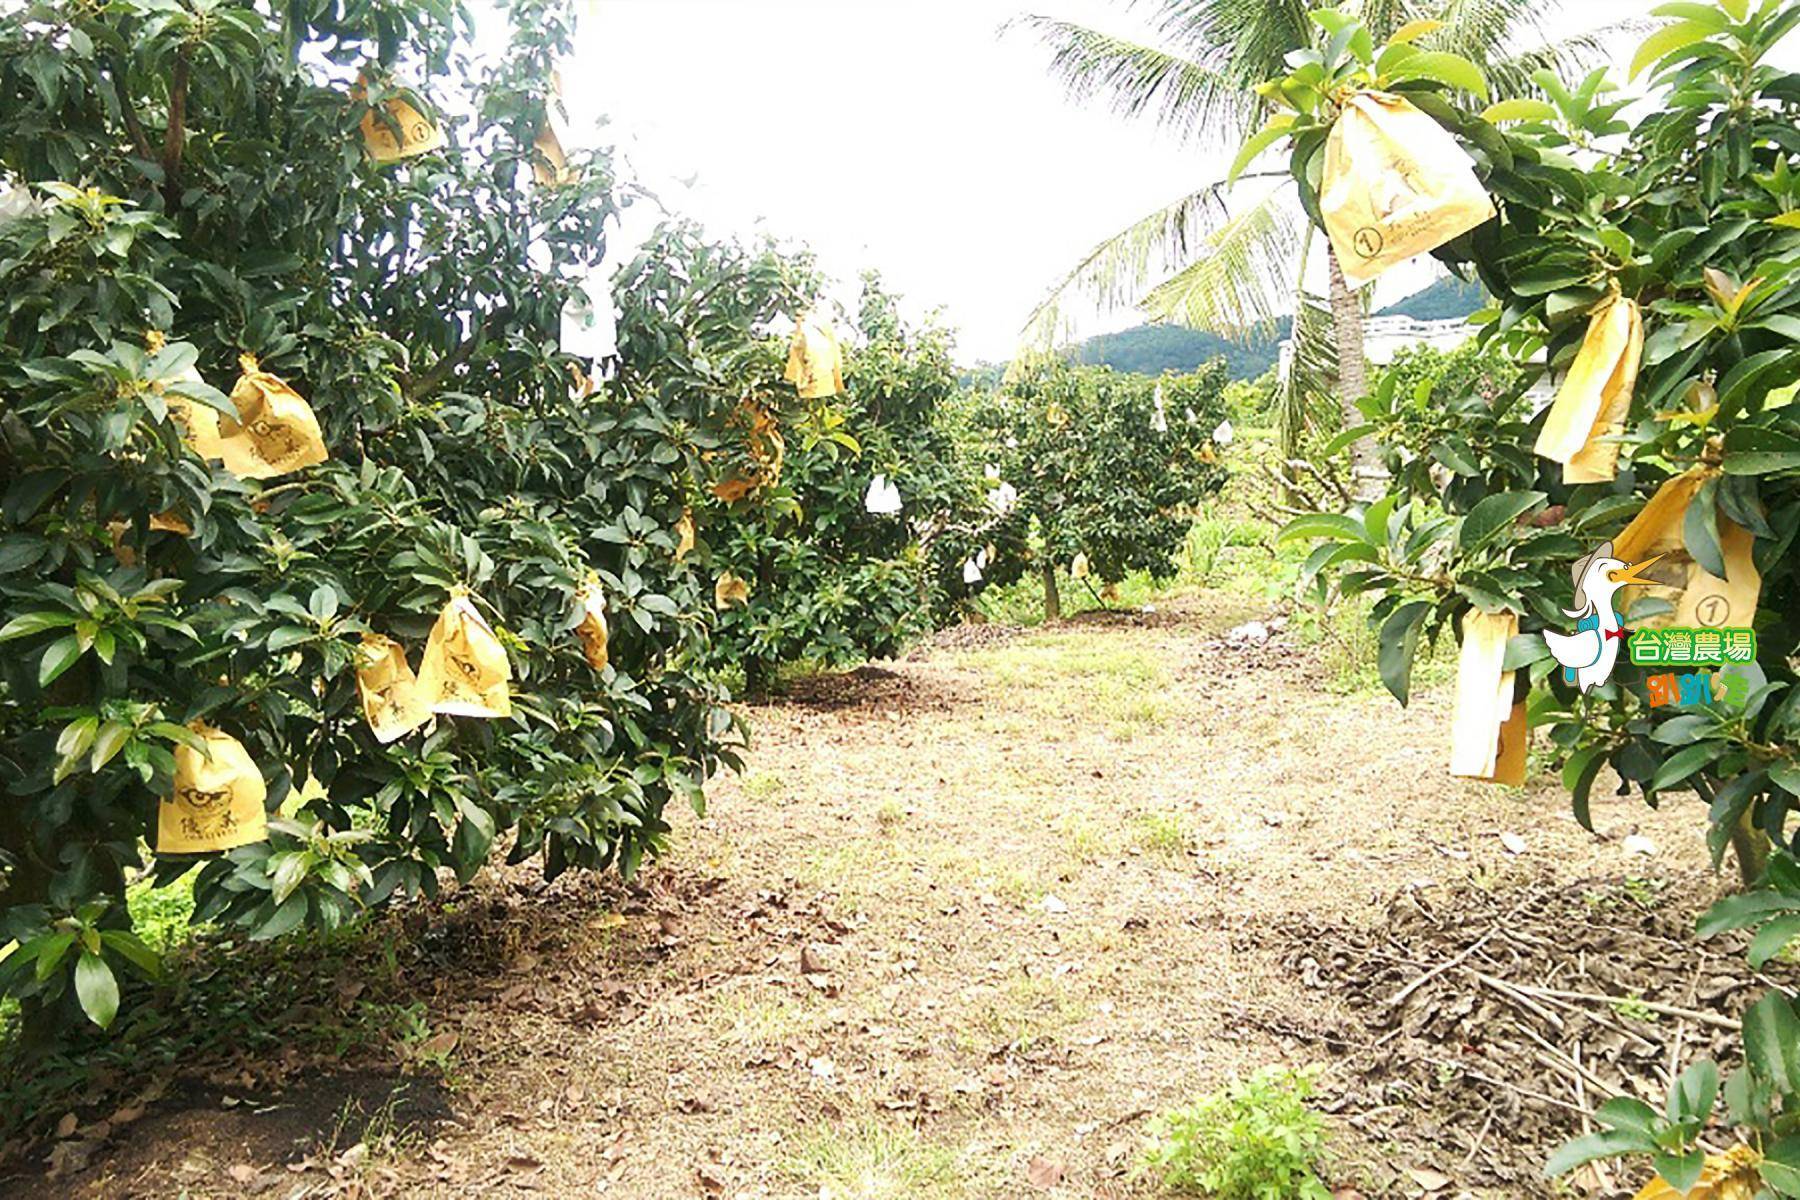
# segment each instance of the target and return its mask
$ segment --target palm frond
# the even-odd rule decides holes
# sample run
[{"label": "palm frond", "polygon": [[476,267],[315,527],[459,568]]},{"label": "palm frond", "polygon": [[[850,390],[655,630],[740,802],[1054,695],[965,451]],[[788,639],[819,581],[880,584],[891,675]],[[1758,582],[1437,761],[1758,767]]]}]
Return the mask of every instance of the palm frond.
[{"label": "palm frond", "polygon": [[1329,299],[1303,290],[1299,295],[1289,337],[1291,348],[1287,368],[1280,381],[1275,412],[1279,446],[1285,456],[1294,456],[1310,434],[1325,429],[1334,429],[1339,422],[1339,407],[1335,395],[1337,356]]},{"label": "palm frond", "polygon": [[1148,116],[1185,138],[1200,130],[1222,139],[1240,135],[1247,106],[1240,86],[1200,64],[1165,50],[1120,38],[1076,23],[1039,15],[1026,15],[1006,24],[1003,31],[1018,27],[1030,29],[1052,53],[1050,72],[1078,102],[1103,97],[1113,112],[1126,117]]},{"label": "palm frond", "polygon": [[1220,180],[1178,199],[1093,247],[1028,316],[1022,335],[1027,346],[1042,349],[1066,341],[1070,331],[1066,306],[1078,296],[1090,302],[1091,310],[1103,313],[1134,305],[1153,282],[1186,265],[1205,240],[1231,219],[1224,200],[1226,185]]},{"label": "palm frond", "polygon": [[1189,264],[1150,292],[1140,304],[1150,318],[1213,331],[1242,330],[1268,320],[1291,297],[1303,236],[1304,218],[1285,189],[1273,189],[1258,202],[1233,215],[1203,240]]}]

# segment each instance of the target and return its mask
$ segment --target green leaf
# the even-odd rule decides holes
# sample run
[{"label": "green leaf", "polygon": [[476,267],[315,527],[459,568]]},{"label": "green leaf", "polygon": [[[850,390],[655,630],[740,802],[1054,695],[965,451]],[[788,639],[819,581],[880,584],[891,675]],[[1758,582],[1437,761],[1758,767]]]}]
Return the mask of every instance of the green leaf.
[{"label": "green leaf", "polygon": [[276,908],[272,915],[250,934],[251,941],[271,940],[291,932],[302,924],[308,911],[308,899],[304,893],[297,893],[290,896]]},{"label": "green leaf", "polygon": [[1481,117],[1491,123],[1510,121],[1556,121],[1559,111],[1547,102],[1533,98],[1512,98],[1496,102],[1482,112]]},{"label": "green leaf", "polygon": [[1663,791],[1686,780],[1697,771],[1719,758],[1727,747],[1726,743],[1718,741],[1707,741],[1688,746],[1672,755],[1661,763],[1646,790],[1653,792]]},{"label": "green leaf", "polygon": [[1365,537],[1362,523],[1356,519],[1342,514],[1317,513],[1304,515],[1291,520],[1278,534],[1277,540],[1282,542],[1302,538],[1312,539],[1325,538],[1337,541],[1363,541]]},{"label": "green leaf", "polygon": [[1747,958],[1752,967],[1759,970],[1800,934],[1800,913],[1792,913],[1773,920],[1759,929],[1747,950]]},{"label": "green leaf", "polygon": [[1287,134],[1295,119],[1293,114],[1277,114],[1260,130],[1245,141],[1233,162],[1227,176],[1227,183],[1234,182],[1256,157],[1276,141]]},{"label": "green leaf", "polygon": [[1719,1077],[1717,1065],[1709,1060],[1701,1060],[1689,1066],[1677,1079],[1667,1098],[1666,1115],[1671,1122],[1697,1121],[1703,1124],[1709,1119],[1718,1095]]},{"label": "green leaf", "polygon": [[125,930],[108,929],[100,931],[100,938],[105,947],[121,955],[147,977],[154,980],[161,977],[162,961],[160,955],[134,934]]},{"label": "green leaf", "polygon": [[1546,499],[1545,493],[1533,491],[1505,492],[1488,496],[1477,502],[1464,518],[1459,537],[1459,547],[1465,555],[1480,551],[1493,542],[1523,514]]},{"label": "green leaf", "polygon": [[1739,426],[1728,431],[1723,439],[1724,457],[1722,468],[1725,473],[1735,475],[1762,475],[1780,471],[1800,469],[1800,436],[1784,430],[1758,426]]},{"label": "green leaf", "polygon": [[1683,1195],[1689,1192],[1698,1181],[1704,1168],[1705,1153],[1696,1147],[1682,1153],[1660,1152],[1653,1156],[1652,1167],[1667,1184]]},{"label": "green leaf", "polygon": [[1589,797],[1594,780],[1608,759],[1605,746],[1594,746],[1572,752],[1563,766],[1562,777],[1565,788],[1570,792],[1573,814],[1581,826],[1592,833],[1593,829],[1589,808]]},{"label": "green leaf", "polygon": [[1563,1144],[1552,1154],[1545,1167],[1546,1176],[1557,1176],[1596,1159],[1634,1152],[1647,1153],[1655,1150],[1655,1143],[1648,1137],[1634,1131],[1613,1129],[1580,1137]]},{"label": "green leaf", "polygon": [[1773,990],[1763,996],[1743,1017],[1744,1059],[1753,1072],[1769,1082],[1778,1094],[1793,1094],[1800,1085],[1800,1072],[1796,1072],[1793,1056],[1795,1049],[1800,1046],[1800,1023],[1785,996]]},{"label": "green leaf", "polygon": [[1756,924],[1772,913],[1784,912],[1800,907],[1800,901],[1772,889],[1766,889],[1731,894],[1720,898],[1698,919],[1696,933],[1700,938],[1705,939],[1727,930],[1744,928]]},{"label": "green leaf", "polygon": [[1764,1159],[1758,1164],[1758,1169],[1765,1183],[1780,1195],[1790,1197],[1800,1197],[1800,1137],[1788,1136],[1764,1147]]},{"label": "green leaf", "polygon": [[109,1028],[115,1017],[119,1006],[119,993],[116,979],[111,968],[99,954],[84,952],[77,961],[74,976],[76,994],[83,1012],[102,1029]]},{"label": "green leaf", "polygon": [[50,629],[71,627],[76,623],[77,617],[70,613],[51,611],[39,611],[23,614],[9,621],[0,631],[0,642],[30,635]]},{"label": "green leaf", "polygon": [[1487,83],[1479,67],[1467,58],[1449,52],[1424,50],[1407,57],[1396,66],[1395,79],[1423,78],[1443,83],[1468,92],[1484,100],[1489,96]]},{"label": "green leaf", "polygon": [[1379,634],[1378,669],[1381,678],[1390,692],[1403,706],[1408,704],[1410,681],[1423,622],[1432,607],[1431,601],[1408,602],[1393,611],[1383,623]]},{"label": "green leaf", "polygon": [[1708,37],[1715,31],[1701,22],[1689,20],[1674,23],[1657,30],[1641,43],[1631,62],[1628,77],[1634,79],[1646,69],[1666,56]]},{"label": "green leaf", "polygon": [[46,649],[40,662],[38,679],[39,687],[47,687],[79,661],[85,651],[77,635],[69,634],[52,642]]},{"label": "green leaf", "polygon": [[1595,1112],[1596,1121],[1609,1128],[1629,1130],[1653,1135],[1658,1127],[1658,1115],[1648,1103],[1634,1097],[1618,1096],[1604,1103]]}]

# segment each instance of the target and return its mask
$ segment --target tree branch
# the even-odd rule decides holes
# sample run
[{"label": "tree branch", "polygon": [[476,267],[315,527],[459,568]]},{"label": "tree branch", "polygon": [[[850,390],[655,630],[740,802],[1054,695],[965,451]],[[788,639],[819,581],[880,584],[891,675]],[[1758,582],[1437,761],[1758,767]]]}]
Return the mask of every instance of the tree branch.
[{"label": "tree branch", "polygon": [[140,158],[153,162],[155,157],[151,144],[129,95],[126,80],[126,71],[124,63],[114,56],[108,64],[114,90],[124,123]]},{"label": "tree branch", "polygon": [[179,174],[185,143],[186,102],[191,64],[190,52],[184,44],[177,55],[170,79],[168,119],[162,154],[162,166],[164,175],[163,190],[166,211],[172,216],[178,209],[180,200]]}]

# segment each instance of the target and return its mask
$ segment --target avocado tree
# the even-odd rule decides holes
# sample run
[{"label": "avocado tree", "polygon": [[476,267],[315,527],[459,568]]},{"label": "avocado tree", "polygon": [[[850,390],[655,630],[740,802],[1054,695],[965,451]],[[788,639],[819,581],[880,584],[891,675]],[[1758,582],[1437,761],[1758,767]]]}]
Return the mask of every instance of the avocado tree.
[{"label": "avocado tree", "polygon": [[[1603,767],[1653,803],[1691,790],[1703,800],[1714,861],[1732,849],[1749,893],[1722,902],[1701,927],[1760,926],[1750,956],[1760,964],[1800,930],[1800,870],[1789,819],[1800,791],[1799,627],[1800,409],[1792,403],[1800,376],[1800,78],[1768,65],[1769,51],[1800,22],[1800,5],[1780,0],[1666,4],[1631,66],[1660,92],[1641,120],[1622,119],[1626,100],[1602,71],[1572,83],[1539,71],[1540,97],[1467,107],[1482,83],[1471,67],[1437,63],[1439,82],[1395,81],[1422,50],[1403,41],[1379,47],[1355,20],[1329,10],[1318,15],[1323,34],[1267,92],[1287,108],[1261,146],[1284,138],[1307,210],[1322,224],[1326,142],[1351,97],[1376,89],[1402,97],[1457,139],[1497,211],[1494,218],[1436,248],[1440,261],[1477,277],[1495,301],[1481,317],[1480,347],[1521,367],[1519,382],[1500,392],[1432,390],[1424,411],[1397,393],[1397,376],[1360,405],[1366,420],[1338,440],[1373,434],[1394,467],[1392,491],[1369,505],[1296,519],[1286,534],[1318,540],[1305,575],[1374,600],[1383,679],[1404,704],[1415,655],[1428,643],[1483,612],[1519,622],[1504,656],[1532,725],[1546,731],[1582,824]],[[1697,1062],[1678,1079],[1662,1112],[1631,1096],[1612,1100],[1598,1112],[1604,1130],[1559,1151],[1553,1172],[1605,1154],[1650,1153],[1665,1195],[1800,1194],[1800,1142],[1791,1135],[1800,1100],[1800,1025],[1786,996],[1771,992],[1744,1017],[1745,1062],[1722,1085],[1729,1121],[1754,1135],[1728,1154],[1708,1156],[1699,1145],[1721,1090],[1716,1066]],[[1581,691],[1552,658],[1543,633],[1570,629],[1571,565],[1610,539],[1624,558],[1667,560],[1651,585],[1625,594],[1624,624],[1753,627],[1755,661],[1675,702],[1659,667],[1637,667],[1624,657],[1610,683]],[[1546,374],[1559,385],[1557,402],[1534,413],[1526,388]],[[1571,438],[1565,394],[1600,400]],[[1701,592],[1727,602],[1696,609]],[[1380,192],[1381,172],[1358,183]]]},{"label": "avocado tree", "polygon": [[911,327],[901,318],[896,300],[873,274],[865,276],[840,394],[805,400],[773,370],[754,400],[780,428],[780,464],[747,493],[727,487],[714,497],[714,563],[750,586],[744,603],[726,605],[719,616],[714,658],[722,664],[741,664],[748,695],[766,694],[777,664],[806,660],[829,666],[892,654],[931,625],[934,609],[922,541],[946,526],[970,491],[959,479],[954,445],[936,417],[958,388],[949,336],[937,326]]},{"label": "avocado tree", "polygon": [[[713,611],[690,516],[710,480],[765,322],[794,303],[781,272],[678,224],[659,231],[619,275],[619,351],[609,366],[562,352],[564,302],[591,293],[610,218],[631,198],[604,154],[564,150],[548,121],[574,18],[562,0],[509,0],[490,13],[511,28],[502,53],[475,60],[469,12],[453,0],[332,0],[266,7],[226,0],[124,0],[108,5],[19,4],[0,21],[0,549],[0,945],[0,985],[23,1000],[29,1028],[115,1020],[122,968],[153,973],[157,964],[130,932],[123,886],[146,863],[162,881],[199,867],[196,916],[258,939],[340,924],[393,897],[435,893],[443,870],[467,879],[498,846],[554,875],[571,866],[633,870],[661,843],[669,800],[702,801],[703,782],[733,756],[734,723],[703,666]],[[170,836],[169,812],[212,812],[217,841]],[[392,689],[415,665],[457,704]],[[410,714],[411,733],[376,722],[376,712]]]},{"label": "avocado tree", "polygon": [[1043,581],[1046,620],[1057,620],[1061,613],[1057,570],[1072,566],[1105,582],[1115,582],[1137,569],[1161,578],[1172,574],[1195,507],[1226,481],[1222,458],[1232,435],[1224,396],[1228,381],[1224,362],[1216,360],[1193,372],[1149,377],[1051,361],[1033,366],[986,399],[975,416],[992,457],[990,489],[1004,482],[1017,496],[995,533],[995,564],[1010,564],[1014,578],[1027,562]]}]

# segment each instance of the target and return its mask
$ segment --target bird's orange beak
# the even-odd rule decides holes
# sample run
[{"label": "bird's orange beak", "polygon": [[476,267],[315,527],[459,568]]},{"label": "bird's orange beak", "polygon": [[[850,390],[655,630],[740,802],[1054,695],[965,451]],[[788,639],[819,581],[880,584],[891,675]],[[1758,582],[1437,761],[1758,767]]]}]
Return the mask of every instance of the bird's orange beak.
[{"label": "bird's orange beak", "polygon": [[1608,573],[1611,581],[1618,585],[1647,584],[1654,582],[1642,574],[1666,555],[1658,555],[1651,558]]}]

